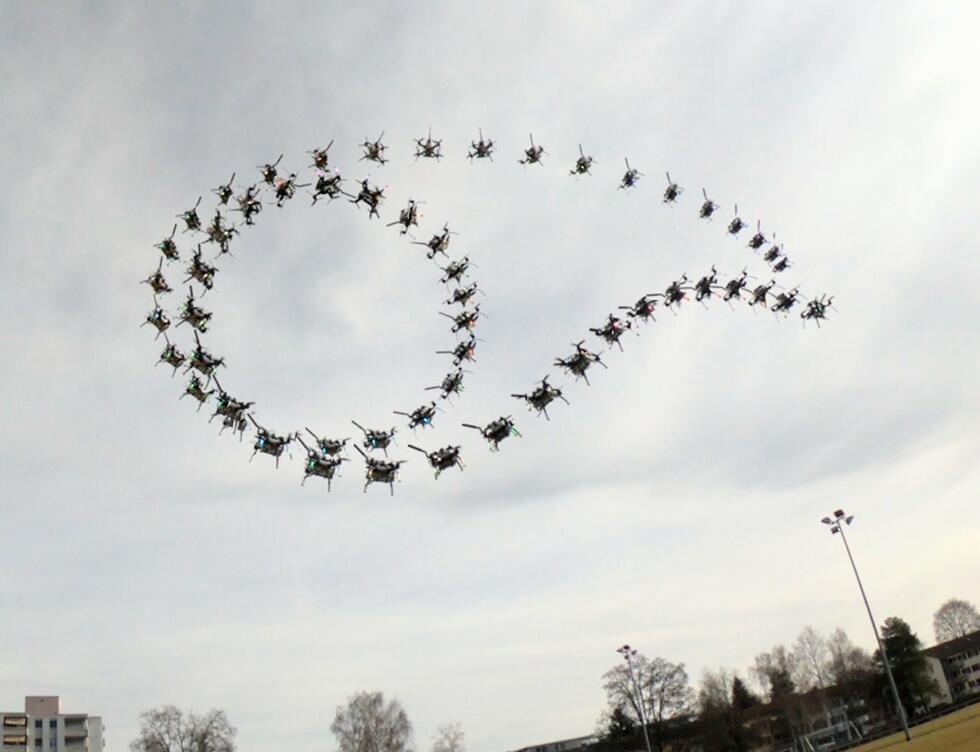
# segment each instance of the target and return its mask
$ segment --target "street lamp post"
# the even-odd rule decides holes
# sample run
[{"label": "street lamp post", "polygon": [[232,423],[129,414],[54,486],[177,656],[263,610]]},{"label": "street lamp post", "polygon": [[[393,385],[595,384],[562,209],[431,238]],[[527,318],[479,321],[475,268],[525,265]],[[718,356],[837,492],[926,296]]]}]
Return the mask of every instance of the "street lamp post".
[{"label": "street lamp post", "polygon": [[624,645],[616,650],[625,658],[627,664],[631,681],[637,701],[637,707],[639,715],[647,752],[652,752],[651,744],[649,739],[643,699],[633,668],[632,659],[637,653],[636,649],[632,648],[628,645]]},{"label": "street lamp post", "polygon": [[875,636],[903,728],[906,741],[911,741],[907,719],[890,666],[885,647],[882,641],[851,551],[846,536],[844,528],[850,525],[855,517],[846,515],[843,510],[838,509],[833,514],[833,518],[825,517],[821,520],[823,524],[828,525],[832,534],[840,534],[846,550],[860,590]]}]

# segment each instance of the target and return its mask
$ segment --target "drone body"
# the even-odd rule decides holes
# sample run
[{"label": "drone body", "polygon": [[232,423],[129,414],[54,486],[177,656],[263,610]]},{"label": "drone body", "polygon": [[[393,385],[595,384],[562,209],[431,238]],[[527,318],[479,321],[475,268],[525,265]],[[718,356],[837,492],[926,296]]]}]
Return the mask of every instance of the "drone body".
[{"label": "drone body", "polygon": [[384,153],[387,147],[381,142],[385,132],[383,130],[378,139],[372,142],[366,139],[361,146],[364,150],[361,160],[366,160],[375,162],[380,165],[386,164],[388,160],[384,159]]},{"label": "drone body", "polygon": [[442,472],[453,467],[458,467],[461,471],[465,468],[460,456],[461,446],[448,446],[429,452],[415,445],[407,445],[412,449],[417,451],[425,455],[430,465],[435,470],[435,477],[437,480]]},{"label": "drone body", "polygon": [[580,143],[579,146],[579,150],[580,154],[569,174],[573,176],[591,174],[590,169],[594,161],[593,157],[585,155]]},{"label": "drone body", "polygon": [[405,416],[409,419],[408,424],[410,429],[414,430],[420,427],[425,428],[431,426],[437,409],[435,401],[427,405],[423,405],[417,408],[410,413],[399,411],[392,411],[396,414]]},{"label": "drone body", "polygon": [[485,440],[489,443],[491,451],[498,451],[500,443],[510,436],[521,436],[510,416],[506,416],[493,421],[483,427],[472,424],[464,423],[463,426],[474,429],[479,431]]},{"label": "drone body", "polygon": [[605,368],[608,368],[601,358],[600,354],[591,352],[584,347],[584,341],[572,344],[576,349],[575,353],[564,359],[560,358],[556,359],[555,365],[564,369],[577,378],[583,378],[587,384],[590,384],[587,373],[588,369],[594,364],[598,364]]},{"label": "drone body", "polygon": [[256,440],[253,449],[253,453],[250,462],[258,452],[274,457],[277,470],[281,456],[284,451],[288,451],[288,446],[295,437],[295,434],[288,434],[284,436],[276,434],[259,425],[249,413],[246,418],[256,427]]},{"label": "drone body", "polygon": [[533,133],[530,136],[530,147],[524,150],[524,157],[518,161],[521,165],[534,164],[542,164],[542,158],[545,153],[545,149],[541,146],[536,146],[533,140]]},{"label": "drone body", "polygon": [[388,431],[373,429],[366,429],[355,421],[351,422],[364,433],[365,437],[362,446],[369,451],[380,448],[387,457],[387,448],[393,440],[396,430],[394,426]]},{"label": "drone body", "polygon": [[530,394],[511,394],[512,397],[524,400],[528,404],[528,408],[537,411],[539,415],[544,415],[546,420],[550,420],[547,410],[548,405],[552,403],[555,399],[559,399],[568,404],[570,404],[567,399],[563,396],[562,390],[549,384],[547,375],[541,381],[540,385],[533,390]]},{"label": "drone body", "polygon": [[484,139],[481,126],[479,130],[479,141],[475,142],[471,142],[471,149],[467,155],[470,160],[487,158],[493,161],[492,156],[494,145],[493,141],[489,139]]}]

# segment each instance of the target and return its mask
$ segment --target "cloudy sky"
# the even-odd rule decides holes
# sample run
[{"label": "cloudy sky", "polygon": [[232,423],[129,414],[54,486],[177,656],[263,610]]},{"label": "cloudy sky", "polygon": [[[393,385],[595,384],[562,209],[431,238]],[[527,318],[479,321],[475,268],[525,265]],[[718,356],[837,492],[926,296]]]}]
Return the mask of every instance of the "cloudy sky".
[{"label": "cloudy sky", "polygon": [[[139,711],[164,703],[228,710],[243,752],[274,748],[333,750],[332,711],[356,690],[380,689],[405,704],[422,750],[439,724],[460,721],[472,752],[496,752],[590,732],[604,704],[600,678],[624,641],[687,666],[692,677],[721,666],[743,670],[756,654],[812,625],[825,633],[840,625],[867,648],[873,640],[843,552],[818,519],[841,505],[856,516],[852,540],[878,619],[900,614],[930,643],[932,611],[951,596],[980,601],[980,303],[977,295],[980,174],[975,3],[567,3],[230,3],[4,4],[0,12],[0,259],[0,327],[4,348],[0,574],[0,708],[19,709],[24,694],[61,693],[67,710],[103,715],[116,751],[136,735]],[[354,435],[349,421],[401,428],[394,456],[409,460],[393,499],[382,486],[362,492],[362,461],[355,455],[330,494],[316,482],[300,488],[300,456],[279,468],[206,421],[156,359],[162,346],[140,322],[152,303],[142,279],[157,266],[156,244],[182,211],[237,171],[237,186],[257,180],[257,165],[285,153],[283,167],[306,171],[307,150],[334,140],[331,157],[346,176],[389,185],[385,221],[410,197],[425,201],[420,238],[450,221],[453,254],[469,253],[485,296],[479,357],[461,398],[415,439],[392,411],[415,408],[448,369],[453,336],[438,313],[445,291],[421,249],[346,204],[269,206],[224,259],[205,305],[216,313],[206,344],[229,362],[221,384],[256,405],[257,417],[274,430]],[[768,279],[765,264],[723,230],[737,202],[742,215],[782,241],[794,264],[780,282],[838,296],[832,322],[820,329],[741,307],[686,305],[627,338],[587,386],[562,377],[550,364],[618,305],[710,268]],[[549,372],[570,398],[544,422],[510,397]],[[511,413],[522,432],[496,455],[461,425]],[[431,448],[462,441],[467,468],[435,480],[409,441]],[[439,165],[412,161],[412,140],[431,127],[447,154]],[[368,170],[356,145],[384,130],[391,164]],[[498,145],[496,162],[471,164],[462,155],[480,126]],[[543,168],[516,164],[530,132],[549,151]],[[647,176],[630,195],[615,189],[627,156]],[[597,159],[591,178],[568,177],[580,142]],[[719,222],[696,219],[702,185],[721,206]],[[660,203],[667,170],[687,190],[674,208]],[[172,312],[182,296],[183,263],[166,266]],[[178,234],[184,258],[193,240]]]}]

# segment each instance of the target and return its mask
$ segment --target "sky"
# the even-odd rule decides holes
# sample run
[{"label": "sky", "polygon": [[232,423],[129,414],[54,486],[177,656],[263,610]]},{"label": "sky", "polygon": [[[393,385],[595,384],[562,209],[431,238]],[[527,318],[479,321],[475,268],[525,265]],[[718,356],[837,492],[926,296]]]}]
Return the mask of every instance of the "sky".
[{"label": "sky", "polygon": [[[471,752],[498,752],[591,732],[604,704],[601,679],[622,643],[685,665],[692,679],[723,666],[744,672],[756,655],[812,626],[825,634],[839,626],[869,650],[874,640],[844,553],[819,520],[840,506],[856,517],[849,536],[878,621],[897,614],[929,645],[932,613],[951,596],[980,602],[980,325],[979,187],[978,6],[968,3],[240,3],[162,3],[3,4],[0,13],[0,260],[0,332],[5,352],[0,443],[0,707],[19,710],[25,694],[61,694],[66,711],[103,715],[111,750],[129,745],[141,711],[167,702],[198,711],[223,707],[238,730],[239,749],[337,749],[329,728],[335,708],[358,690],[381,690],[406,706],[421,751],[441,724],[460,722]],[[228,361],[220,380],[271,429],[357,436],[351,423],[400,428],[392,457],[407,460],[393,498],[379,485],[363,491],[363,463],[354,452],[330,492],[313,480],[301,488],[302,451],[280,467],[207,421],[157,359],[163,343],[140,323],[153,302],[145,284],[176,215],[203,195],[202,217],[214,212],[213,189],[236,172],[238,189],[258,179],[256,166],[284,154],[282,167],[309,175],[307,151],[333,140],[330,157],[346,177],[388,186],[380,222],[341,202],[310,208],[306,197],[266,210],[233,244],[202,304],[216,314],[205,344]],[[585,386],[552,367],[582,337],[611,311],[686,274],[770,278],[766,265],[724,227],[738,212],[783,244],[793,264],[777,281],[809,295],[835,294],[835,310],[822,328],[713,300],[706,310],[692,301],[628,335]],[[428,400],[451,363],[433,352],[455,343],[439,311],[446,292],[425,252],[385,225],[410,198],[423,201],[419,240],[450,222],[452,255],[469,254],[483,295],[478,357],[461,396],[416,437],[395,414]],[[540,419],[513,398],[548,373],[569,399]],[[481,424],[512,413],[522,434],[493,454],[463,422]],[[429,449],[460,442],[466,467],[435,480],[411,442]],[[359,160],[359,143],[384,131],[390,163],[380,168]],[[446,159],[414,162],[412,146],[431,126]],[[480,127],[498,145],[493,163],[463,158]],[[517,164],[530,133],[548,150],[542,167]],[[172,313],[184,294],[182,262],[166,266]],[[616,190],[626,158],[646,175],[633,192]],[[591,177],[569,177],[579,144],[596,158]],[[721,207],[716,222],[697,219],[702,186]],[[661,203],[667,170],[685,190],[674,207]],[[177,231],[183,259],[197,241]]]}]

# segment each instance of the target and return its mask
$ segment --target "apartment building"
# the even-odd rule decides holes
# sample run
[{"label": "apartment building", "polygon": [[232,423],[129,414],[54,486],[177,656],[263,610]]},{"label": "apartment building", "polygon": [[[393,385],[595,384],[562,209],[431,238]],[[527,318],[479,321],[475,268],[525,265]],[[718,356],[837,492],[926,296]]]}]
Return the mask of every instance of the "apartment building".
[{"label": "apartment building", "polygon": [[102,721],[100,717],[77,713],[63,713],[59,696],[27,696],[23,712],[0,711],[0,736],[2,740],[1,752],[103,752],[104,746]]},{"label": "apartment building", "polygon": [[940,702],[958,702],[980,694],[980,629],[967,635],[923,650],[932,676],[939,686]]}]

